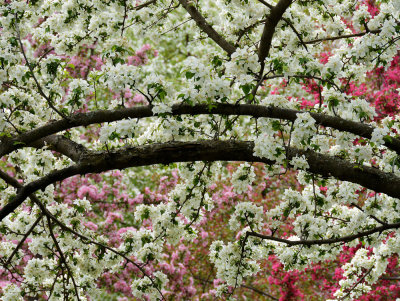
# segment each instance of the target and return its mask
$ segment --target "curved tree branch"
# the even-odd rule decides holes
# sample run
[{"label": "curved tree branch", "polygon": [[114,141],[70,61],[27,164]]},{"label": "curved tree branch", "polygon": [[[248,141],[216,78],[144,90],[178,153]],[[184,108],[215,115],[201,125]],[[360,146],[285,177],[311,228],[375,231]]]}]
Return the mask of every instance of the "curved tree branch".
[{"label": "curved tree branch", "polygon": [[[0,146],[0,157],[10,153],[15,150],[31,144],[38,140],[53,134],[72,128],[82,126],[87,126],[92,124],[117,121],[128,118],[141,118],[157,116],[153,114],[151,106],[139,106],[136,107],[112,110],[101,110],[85,113],[78,113],[70,116],[68,120],[64,119],[48,123],[42,126],[9,139],[4,138]],[[267,118],[282,119],[290,121],[296,120],[298,114],[305,112],[296,110],[271,106],[265,106],[246,104],[239,105],[214,103],[210,105],[206,104],[200,104],[192,106],[185,104],[172,105],[172,115],[194,115],[205,114],[228,115],[242,115],[251,116],[257,118],[263,117]],[[337,130],[351,133],[365,138],[370,139],[375,128],[367,124],[348,120],[335,116],[310,112],[310,115],[315,119],[317,124],[325,127],[329,127]],[[395,151],[400,155],[400,139],[395,138],[385,142],[385,146]],[[67,155],[72,159],[75,155],[71,154]],[[80,146],[74,146],[73,149],[80,149]],[[53,149],[61,153],[61,150]],[[54,141],[55,137],[50,139]]]},{"label": "curved tree branch", "polygon": [[[61,170],[54,171],[43,177],[20,188],[15,198],[0,210],[0,221],[22,204],[27,197],[39,189],[44,189],[49,185],[75,175],[90,173],[97,173],[114,169],[124,169],[130,167],[158,164],[168,164],[176,162],[209,161],[236,161],[259,162],[267,164],[274,164],[271,160],[254,156],[254,142],[242,141],[227,141],[206,140],[190,142],[173,142],[125,148],[113,151],[84,153],[77,164]],[[286,152],[288,161],[294,157],[304,155],[309,165],[308,171],[326,177],[334,177],[340,180],[356,183],[374,191],[384,193],[392,197],[400,198],[400,178],[391,173],[386,173],[376,168],[354,164],[336,157],[320,154],[310,150],[301,150],[293,148],[287,148]]]}]

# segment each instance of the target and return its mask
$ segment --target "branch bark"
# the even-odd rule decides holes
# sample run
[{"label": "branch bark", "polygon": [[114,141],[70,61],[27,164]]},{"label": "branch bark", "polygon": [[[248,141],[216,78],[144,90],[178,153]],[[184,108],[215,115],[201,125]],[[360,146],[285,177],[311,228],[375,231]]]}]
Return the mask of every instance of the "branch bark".
[{"label": "branch bark", "polygon": [[[143,118],[155,116],[152,111],[152,106],[140,106],[136,107],[112,110],[102,110],[86,113],[78,113],[70,116],[68,120],[63,119],[61,120],[50,122],[42,126],[9,139],[4,139],[0,145],[0,157],[50,135],[72,128],[82,126],[87,126],[92,124],[116,121],[129,118]],[[185,104],[172,105],[172,115],[196,115],[205,114],[228,115],[238,115],[279,119],[292,121],[296,120],[297,114],[305,112],[291,109],[282,108],[271,106],[265,106],[246,104],[239,105],[214,103],[210,105],[206,104],[200,104],[192,106]],[[370,139],[375,127],[363,123],[351,121],[335,116],[311,112],[310,115],[315,119],[317,124],[325,127],[329,127],[337,130],[351,133],[365,138]],[[386,141],[385,146],[395,151],[400,155],[400,139],[394,138],[390,141]]]},{"label": "branch bark", "polygon": [[210,38],[216,43],[225,51],[226,51],[230,57],[236,50],[236,49],[232,44],[227,41],[218,33],[213,28],[205,19],[195,7],[193,4],[186,0],[179,0],[179,2],[190,15],[196,23],[201,30],[206,33],[209,38]]},{"label": "branch bark", "polygon": [[[274,164],[271,160],[254,156],[254,142],[242,141],[227,141],[205,140],[190,142],[173,142],[125,148],[113,151],[84,153],[77,164],[61,170],[54,171],[43,177],[20,188],[15,198],[0,210],[0,221],[22,204],[27,197],[39,189],[44,189],[49,185],[75,175],[91,173],[97,173],[109,170],[157,164],[168,164],[176,162],[209,161],[236,161],[259,162],[267,164]],[[305,156],[310,167],[307,171],[326,177],[334,177],[340,180],[356,183],[374,191],[384,193],[392,197],[400,198],[400,178],[391,173],[386,173],[376,168],[354,164],[339,158],[321,154],[308,150],[301,150],[293,148],[286,148],[287,159],[291,160],[294,156]]]},{"label": "branch bark", "polygon": [[392,230],[400,228],[400,223],[395,223],[393,224],[386,224],[372,229],[347,236],[329,239],[311,240],[299,240],[297,241],[280,238],[268,235],[264,235],[254,232],[248,232],[250,236],[258,237],[258,238],[275,241],[284,243],[288,245],[289,247],[298,245],[309,246],[318,245],[331,244],[343,242],[349,242],[353,240],[377,233],[382,233],[383,231]]},{"label": "branch bark", "polygon": [[260,44],[258,56],[262,67],[261,69],[263,70],[264,62],[265,58],[268,56],[271,46],[273,36],[275,32],[275,29],[278,23],[282,18],[283,15],[287,8],[291,5],[292,1],[290,0],[280,0],[277,5],[272,8],[270,14],[267,19],[266,23],[265,23],[261,39]]},{"label": "branch bark", "polygon": [[75,162],[79,161],[79,160],[83,153],[88,152],[88,150],[84,146],[69,139],[63,136],[59,135],[50,135],[35,141],[28,145],[39,149],[47,146],[51,150],[55,151],[64,155],[68,157]]},{"label": "branch bark", "polygon": [[[243,284],[239,286],[253,291],[265,297],[267,297],[271,299],[272,300],[279,300],[279,299],[257,288],[250,285]],[[201,282],[206,283],[212,284],[215,282],[205,279],[204,279],[198,276],[194,275],[193,274],[193,278]]]},{"label": "branch bark", "polygon": [[380,30],[373,30],[369,31],[352,34],[344,35],[337,36],[335,37],[331,37],[316,39],[303,42],[306,44],[312,44],[327,41],[333,41],[335,40],[348,38],[359,37],[363,36],[369,33],[376,34],[380,33],[382,31]]}]

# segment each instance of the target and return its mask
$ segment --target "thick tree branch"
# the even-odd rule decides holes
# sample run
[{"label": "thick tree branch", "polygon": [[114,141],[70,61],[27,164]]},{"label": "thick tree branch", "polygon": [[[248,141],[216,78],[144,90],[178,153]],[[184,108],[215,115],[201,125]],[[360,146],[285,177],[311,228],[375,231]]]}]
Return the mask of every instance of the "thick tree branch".
[{"label": "thick tree branch", "polygon": [[271,46],[273,36],[275,32],[275,29],[278,23],[282,18],[283,15],[286,10],[291,4],[293,0],[280,0],[275,7],[272,8],[270,14],[267,19],[264,27],[260,43],[259,52],[258,54],[259,60],[262,66],[263,71],[264,61],[267,56],[268,56]]},{"label": "thick tree branch", "polygon": [[[60,120],[51,122],[42,126],[9,139],[4,138],[0,146],[0,157],[10,153],[15,150],[31,144],[38,140],[53,134],[72,128],[82,126],[87,126],[92,124],[117,121],[128,118],[142,118],[154,116],[151,106],[140,106],[136,107],[112,110],[102,110],[86,113],[78,113],[70,116],[68,120]],[[244,115],[258,118],[262,117],[280,119],[292,121],[296,120],[297,114],[305,112],[291,109],[282,108],[271,106],[265,106],[246,104],[239,105],[227,104],[220,104],[216,103],[211,105],[205,104],[194,105],[178,104],[172,106],[172,115],[193,115],[206,114],[229,115]],[[334,129],[351,133],[369,139],[370,139],[375,128],[367,124],[347,120],[339,117],[316,113],[309,113],[315,119],[317,124]],[[391,141],[386,141],[384,145],[400,154],[400,139],[393,138]],[[75,154],[69,154],[68,157],[75,157]],[[77,146],[78,150],[81,147]]]},{"label": "thick tree branch", "polygon": [[[126,148],[114,151],[85,153],[77,164],[61,170],[54,171],[47,175],[22,187],[18,192],[15,198],[0,210],[0,221],[20,206],[27,197],[39,189],[44,189],[49,185],[75,175],[90,173],[97,173],[109,170],[157,164],[168,164],[176,162],[209,161],[237,161],[258,162],[273,164],[271,160],[254,156],[254,142],[242,141],[227,141],[206,140],[190,142],[173,142]],[[375,168],[351,163],[339,158],[321,154],[308,150],[301,150],[293,148],[286,148],[288,162],[294,157],[304,155],[309,165],[308,171],[326,177],[334,177],[340,180],[356,183],[377,192],[381,192],[393,197],[400,198],[400,178],[391,173],[387,173]]]},{"label": "thick tree branch", "polygon": [[205,19],[195,7],[193,4],[186,0],[179,0],[180,5],[181,4],[194,20],[200,29],[207,34],[207,36],[220,46],[223,50],[227,52],[229,56],[236,51],[236,48],[230,43],[224,39],[221,35],[216,32],[213,28]]}]

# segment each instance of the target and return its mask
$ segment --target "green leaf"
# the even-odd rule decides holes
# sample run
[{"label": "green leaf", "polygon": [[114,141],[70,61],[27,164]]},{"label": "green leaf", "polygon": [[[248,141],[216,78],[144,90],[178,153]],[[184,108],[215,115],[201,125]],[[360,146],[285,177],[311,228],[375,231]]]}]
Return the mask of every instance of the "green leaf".
[{"label": "green leaf", "polygon": [[188,70],[185,74],[185,77],[188,79],[190,79],[194,77],[195,73],[193,73],[189,71]]}]

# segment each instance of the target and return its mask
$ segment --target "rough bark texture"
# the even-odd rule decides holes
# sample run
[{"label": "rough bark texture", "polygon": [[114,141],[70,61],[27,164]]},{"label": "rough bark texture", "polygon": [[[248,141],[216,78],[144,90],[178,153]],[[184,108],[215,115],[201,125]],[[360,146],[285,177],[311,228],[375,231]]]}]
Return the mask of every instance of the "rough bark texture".
[{"label": "rough bark texture", "polygon": [[[15,198],[0,210],[0,221],[12,212],[30,195],[40,189],[45,189],[48,185],[78,174],[97,173],[109,170],[156,164],[167,164],[175,162],[208,161],[236,161],[259,162],[270,164],[275,163],[264,158],[253,156],[254,142],[242,141],[227,141],[205,140],[192,142],[173,142],[128,148],[107,152],[83,152],[77,164],[62,170],[55,171],[40,179],[26,185],[19,190]],[[294,156],[305,156],[310,167],[308,171],[326,177],[334,177],[340,180],[356,183],[374,191],[385,193],[390,196],[400,198],[400,178],[391,173],[386,173],[375,168],[353,164],[343,159],[321,154],[308,150],[300,150],[293,148],[287,148],[287,159],[291,160]]]},{"label": "rough bark texture", "polygon": [[280,0],[275,7],[272,8],[270,13],[265,24],[260,42],[259,51],[259,61],[263,66],[265,58],[268,56],[271,46],[273,36],[275,32],[275,29],[278,23],[282,18],[283,14],[293,1],[289,0]]},{"label": "rough bark texture", "polygon": [[[7,139],[3,139],[0,145],[0,157],[1,157],[17,149],[21,148],[47,136],[75,127],[83,126],[87,126],[92,124],[117,121],[128,118],[142,118],[154,116],[151,106],[139,106],[139,107],[111,110],[100,110],[87,113],[79,113],[69,116],[69,118],[51,122],[45,125],[12,138]],[[243,115],[252,116],[258,118],[262,117],[280,119],[293,121],[297,118],[297,114],[305,112],[290,109],[280,108],[272,106],[265,106],[246,104],[239,105],[227,104],[211,104],[213,105],[201,104],[195,105],[179,104],[172,107],[172,115],[192,115],[207,114],[230,115]],[[355,134],[370,139],[374,128],[366,124],[347,120],[339,117],[316,113],[310,113],[319,125]],[[393,139],[384,143],[386,146],[395,151],[400,155],[400,139]]]}]

